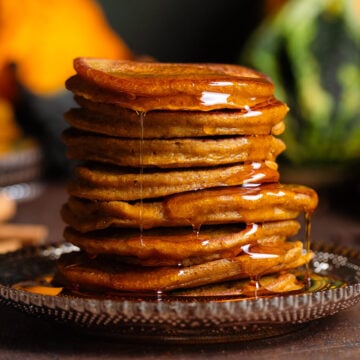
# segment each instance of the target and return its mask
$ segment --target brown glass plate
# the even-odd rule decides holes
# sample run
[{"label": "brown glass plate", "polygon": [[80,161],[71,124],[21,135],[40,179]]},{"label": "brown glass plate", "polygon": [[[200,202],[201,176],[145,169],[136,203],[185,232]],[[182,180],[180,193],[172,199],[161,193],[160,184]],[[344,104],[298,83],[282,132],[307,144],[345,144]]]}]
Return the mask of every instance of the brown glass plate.
[{"label": "brown glass plate", "polygon": [[179,299],[164,298],[152,299],[100,299],[89,297],[43,295],[13,288],[13,284],[37,278],[53,273],[55,261],[62,253],[74,250],[74,246],[67,244],[50,246],[26,249],[0,256],[0,301],[2,305],[9,306],[25,313],[93,334],[125,340],[188,343],[208,343],[250,340],[275,336],[297,330],[313,320],[333,315],[354,305],[360,300],[360,252],[347,249],[321,246],[316,249],[316,255],[312,265],[314,273],[339,279],[347,285],[306,293],[255,299],[242,300],[229,298],[200,300],[195,298]]}]

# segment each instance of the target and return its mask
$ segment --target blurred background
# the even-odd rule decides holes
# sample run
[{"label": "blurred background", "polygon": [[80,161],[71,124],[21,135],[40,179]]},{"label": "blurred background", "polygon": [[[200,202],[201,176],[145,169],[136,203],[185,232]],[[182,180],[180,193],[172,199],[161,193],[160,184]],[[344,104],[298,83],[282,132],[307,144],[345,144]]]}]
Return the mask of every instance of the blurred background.
[{"label": "blurred background", "polygon": [[190,0],[149,0],[122,1],[110,0],[100,0],[108,20],[113,27],[136,54],[149,54],[160,61],[183,62],[214,62],[237,63],[239,56],[239,52],[249,35],[266,13],[265,7],[268,1],[260,0],[227,0],[223,1],[207,0],[194,1]]},{"label": "blurred background", "polygon": [[139,56],[150,56],[160,61],[241,63],[265,72],[273,78],[279,98],[287,103],[291,108],[284,137],[288,150],[280,158],[284,182],[294,181],[319,187],[343,188],[343,184],[349,184],[359,193],[360,122],[360,0],[181,0],[76,0],[0,0],[0,186],[40,179],[63,179],[69,175],[69,165],[59,136],[66,126],[62,114],[73,105],[72,96],[64,88],[64,80],[72,74],[72,59],[77,56],[93,56],[129,59]]}]

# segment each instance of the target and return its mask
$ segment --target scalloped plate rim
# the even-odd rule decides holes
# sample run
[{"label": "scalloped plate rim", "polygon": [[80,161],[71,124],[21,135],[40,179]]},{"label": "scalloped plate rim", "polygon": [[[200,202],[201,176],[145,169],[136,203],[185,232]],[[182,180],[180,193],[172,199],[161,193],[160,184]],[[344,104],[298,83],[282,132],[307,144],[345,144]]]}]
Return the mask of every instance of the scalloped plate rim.
[{"label": "scalloped plate rim", "polygon": [[[178,338],[190,339],[190,335],[180,335],[187,329],[192,332],[210,322],[209,329],[218,323],[220,328],[233,327],[232,336],[226,334],[222,337],[226,340],[247,331],[248,326],[259,326],[258,331],[261,331],[261,326],[272,326],[296,324],[302,324],[337,313],[353,306],[360,301],[360,281],[341,288],[324,290],[313,293],[282,295],[269,298],[230,300],[219,301],[215,300],[204,301],[174,300],[161,301],[102,299],[71,296],[59,296],[36,294],[23,290],[15,289],[8,285],[0,284],[0,303],[15,309],[52,320],[58,320],[52,312],[57,311],[70,318],[60,320],[65,324],[83,328],[99,334],[107,330],[106,321],[98,324],[77,323],[69,314],[76,314],[80,316],[91,315],[96,319],[107,317],[113,320],[117,319],[118,325],[126,328],[130,325],[141,328],[145,335],[150,325],[160,328],[160,332],[171,323],[181,323],[183,329],[173,330],[172,336],[158,335],[149,335],[150,339],[162,337],[167,339]],[[68,251],[75,247],[65,243],[61,243],[27,249],[5,254],[0,256],[0,261],[11,256],[19,260],[25,256],[37,256],[47,258],[57,250]],[[315,253],[340,256],[345,255],[324,251],[319,251]],[[204,338],[213,340],[220,337],[207,334]],[[190,324],[189,316],[193,317],[192,321],[201,323],[196,326]],[[349,252],[356,255],[355,259],[360,259],[360,251]],[[356,267],[356,282],[360,265],[351,263]],[[126,334],[122,333],[119,337],[126,338]],[[196,341],[196,334],[192,334],[193,340]],[[341,248],[346,255],[349,251]],[[128,334],[130,338],[136,335]],[[48,251],[48,257],[44,253]],[[47,310],[49,314],[43,314]],[[209,316],[213,318],[207,320]]]}]

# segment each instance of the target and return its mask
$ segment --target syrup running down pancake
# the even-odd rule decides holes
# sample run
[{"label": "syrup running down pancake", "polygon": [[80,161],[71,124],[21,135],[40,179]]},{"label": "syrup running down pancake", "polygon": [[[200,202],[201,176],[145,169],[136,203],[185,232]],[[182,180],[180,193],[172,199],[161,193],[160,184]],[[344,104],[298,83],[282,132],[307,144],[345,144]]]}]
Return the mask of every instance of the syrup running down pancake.
[{"label": "syrup running down pancake", "polygon": [[305,244],[297,238],[301,227],[298,218],[302,213],[310,218],[319,200],[315,191],[302,185],[281,184],[276,159],[286,148],[279,136],[285,129],[284,121],[288,107],[274,97],[274,86],[268,77],[254,70],[240,66],[219,64],[176,64],[79,58],[74,60],[75,75],[66,81],[66,88],[73,92],[78,108],[71,109],[64,115],[70,126],[63,134],[68,157],[78,162],[67,188],[70,197],[60,211],[66,225],[64,239],[79,247],[80,251],[62,255],[57,264],[57,279],[68,289],[100,293],[155,293],[160,291],[178,296],[210,296],[218,293],[247,296],[276,294],[306,289],[306,284],[296,275],[314,257],[309,247],[309,235]]}]

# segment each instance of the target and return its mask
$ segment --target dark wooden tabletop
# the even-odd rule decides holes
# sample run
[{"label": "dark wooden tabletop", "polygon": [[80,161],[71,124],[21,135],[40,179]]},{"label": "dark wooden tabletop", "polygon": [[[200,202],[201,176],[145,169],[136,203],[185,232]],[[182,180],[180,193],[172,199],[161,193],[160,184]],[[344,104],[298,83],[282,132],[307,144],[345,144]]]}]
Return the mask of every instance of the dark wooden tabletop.
[{"label": "dark wooden tabletop", "polygon": [[[254,359],[360,359],[360,304],[330,317],[312,321],[297,331],[278,337],[237,343],[197,345],[171,345],[131,343],[90,336],[26,315],[5,307],[0,307],[0,359],[38,359],[170,359],[236,359],[245,358],[249,360]],[[346,199],[333,196],[333,192],[325,191],[320,197],[320,206],[313,220],[312,231],[313,242],[317,241],[335,243],[360,250],[360,229],[358,199]],[[48,242],[59,242],[62,237],[63,224],[59,216],[59,210],[67,195],[63,184],[46,185],[40,196],[31,201],[21,203],[14,222],[39,223],[48,225],[50,230]]]}]

